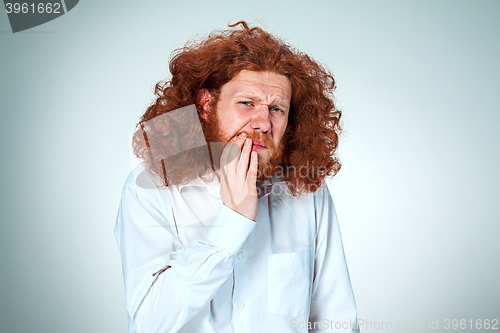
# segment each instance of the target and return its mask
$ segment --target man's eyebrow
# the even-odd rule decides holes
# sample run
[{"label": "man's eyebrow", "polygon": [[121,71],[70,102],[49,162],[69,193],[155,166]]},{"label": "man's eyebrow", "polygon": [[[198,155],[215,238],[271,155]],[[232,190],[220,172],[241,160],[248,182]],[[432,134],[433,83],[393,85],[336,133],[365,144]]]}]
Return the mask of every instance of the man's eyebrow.
[{"label": "man's eyebrow", "polygon": [[[235,99],[241,98],[259,102],[263,100],[259,97],[258,96],[246,93],[236,93],[234,96]],[[289,107],[289,103],[286,103],[285,100],[279,97],[275,97],[272,101],[270,105],[279,105],[287,107]]]},{"label": "man's eyebrow", "polygon": [[288,104],[285,100],[278,97],[272,100],[273,103],[288,107],[289,107],[289,102]]},{"label": "man's eyebrow", "polygon": [[247,93],[236,93],[234,96],[234,98],[241,98],[253,100],[257,101],[261,101],[262,99],[259,97],[258,96]]}]

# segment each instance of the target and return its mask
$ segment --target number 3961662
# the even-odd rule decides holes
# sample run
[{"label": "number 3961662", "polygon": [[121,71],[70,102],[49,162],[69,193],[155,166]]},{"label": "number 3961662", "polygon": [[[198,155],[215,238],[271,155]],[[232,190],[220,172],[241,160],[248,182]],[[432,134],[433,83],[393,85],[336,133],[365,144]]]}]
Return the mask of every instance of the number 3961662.
[{"label": "number 3961662", "polygon": [[478,319],[475,321],[472,319],[468,320],[464,319],[457,320],[459,319],[444,319],[444,329],[467,329],[467,328],[471,329],[475,328],[476,329],[498,329],[498,319]]},{"label": "number 3961662", "polygon": [[22,13],[26,14],[27,13],[36,13],[43,14],[41,13],[54,14],[61,14],[61,3],[38,3],[37,5],[33,3],[32,4],[22,3],[5,3],[7,14],[16,13],[14,14]]}]

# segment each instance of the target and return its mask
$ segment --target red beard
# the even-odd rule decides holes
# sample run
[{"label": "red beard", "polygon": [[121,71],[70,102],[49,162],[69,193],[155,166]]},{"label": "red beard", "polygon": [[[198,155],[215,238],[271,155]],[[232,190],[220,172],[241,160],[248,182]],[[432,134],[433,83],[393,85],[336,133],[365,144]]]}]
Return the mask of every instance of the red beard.
[{"label": "red beard", "polygon": [[[231,138],[244,132],[239,132],[230,137],[225,137],[220,127],[219,121],[216,112],[209,112],[207,120],[200,118],[206,140],[209,144],[209,148],[212,162],[216,171],[220,168],[220,158],[223,150]],[[281,165],[284,148],[285,137],[284,135],[277,148],[271,139],[266,135],[262,133],[246,133],[248,138],[255,140],[259,140],[266,145],[271,159],[266,163],[259,163],[258,168],[258,180],[262,181],[271,177],[277,172],[276,168]]]}]

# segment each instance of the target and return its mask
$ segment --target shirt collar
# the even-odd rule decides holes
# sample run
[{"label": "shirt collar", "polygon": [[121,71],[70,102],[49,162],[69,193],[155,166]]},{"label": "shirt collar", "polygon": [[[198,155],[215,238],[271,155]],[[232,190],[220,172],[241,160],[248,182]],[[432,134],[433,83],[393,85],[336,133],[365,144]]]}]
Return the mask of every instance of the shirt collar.
[{"label": "shirt collar", "polygon": [[175,185],[178,189],[180,193],[184,187],[189,187],[193,186],[200,187],[207,187],[208,192],[215,197],[220,198],[220,182],[216,175],[212,171],[208,173],[203,177],[209,179],[212,177],[212,181],[205,181],[199,176],[191,180],[184,184]]}]

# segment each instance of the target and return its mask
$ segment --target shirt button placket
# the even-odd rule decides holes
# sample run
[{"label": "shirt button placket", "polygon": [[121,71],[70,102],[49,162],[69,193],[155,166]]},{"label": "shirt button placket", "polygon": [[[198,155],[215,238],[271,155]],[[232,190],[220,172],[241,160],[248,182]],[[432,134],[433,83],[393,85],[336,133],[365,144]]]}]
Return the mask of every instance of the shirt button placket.
[{"label": "shirt button placket", "polygon": [[245,327],[248,323],[248,308],[244,301],[247,300],[242,288],[246,269],[244,254],[244,250],[242,247],[241,251],[236,253],[235,256],[237,259],[234,264],[233,277],[234,277],[233,296],[233,307],[234,315],[233,319],[235,327]]}]

